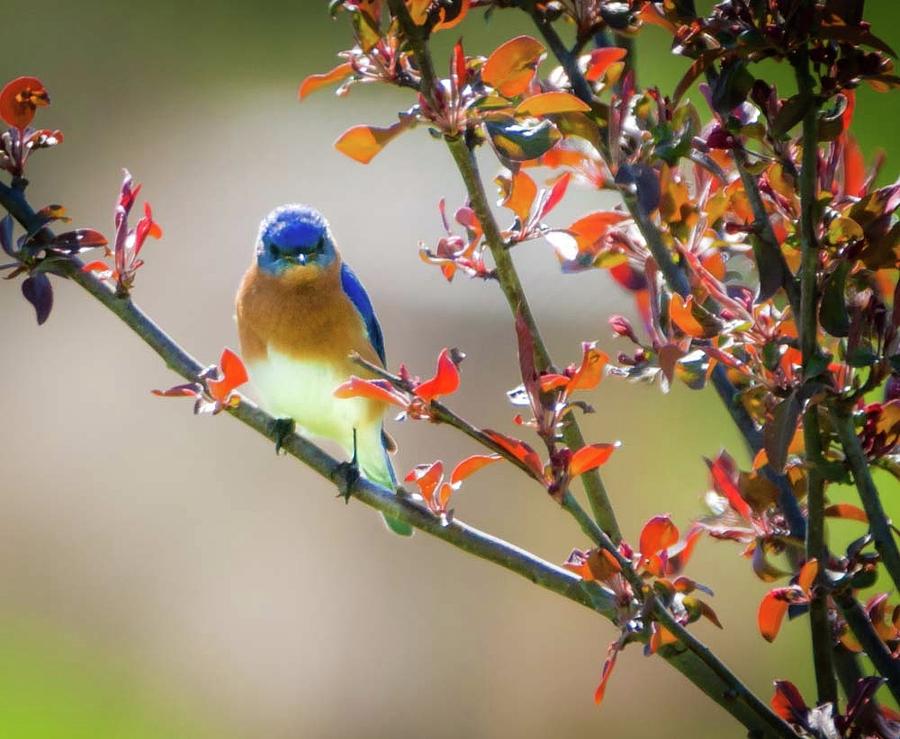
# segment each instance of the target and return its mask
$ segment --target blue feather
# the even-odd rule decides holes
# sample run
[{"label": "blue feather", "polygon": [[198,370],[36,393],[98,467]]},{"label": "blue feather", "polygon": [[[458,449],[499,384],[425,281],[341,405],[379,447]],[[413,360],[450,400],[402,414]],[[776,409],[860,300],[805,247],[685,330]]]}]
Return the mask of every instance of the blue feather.
[{"label": "blue feather", "polygon": [[353,304],[365,323],[369,340],[382,362],[385,363],[385,355],[383,335],[372,305],[371,301],[362,284],[347,264],[343,263],[341,267],[341,276],[342,288]]}]

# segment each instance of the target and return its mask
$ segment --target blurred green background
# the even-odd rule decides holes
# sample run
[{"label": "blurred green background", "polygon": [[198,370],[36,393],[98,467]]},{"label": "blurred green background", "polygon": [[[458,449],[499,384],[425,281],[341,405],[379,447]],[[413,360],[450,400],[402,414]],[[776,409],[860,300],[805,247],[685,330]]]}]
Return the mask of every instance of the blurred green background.
[{"label": "blurred green background", "polygon": [[[195,419],[187,402],[154,399],[148,390],[175,383],[173,375],[113,317],[70,285],[58,285],[56,310],[39,331],[16,283],[0,289],[0,375],[3,385],[0,503],[0,735],[12,739],[63,737],[436,737],[741,736],[742,730],[676,672],[632,646],[621,659],[601,711],[590,700],[614,627],[528,583],[419,534],[410,542],[386,535],[378,517],[360,504],[345,507],[319,479],[225,417]],[[150,242],[134,295],[141,305],[198,357],[213,362],[224,345],[236,346],[232,300],[262,216],[280,202],[311,201],[329,215],[345,256],[369,288],[385,329],[389,360],[426,375],[442,346],[459,346],[469,355],[455,406],[478,424],[513,431],[503,391],[517,383],[513,331],[504,300],[493,286],[461,279],[450,285],[417,258],[417,242],[439,238],[438,199],[461,205],[464,193],[444,149],[419,130],[396,142],[366,168],[333,151],[334,137],[355,122],[387,123],[412,100],[398,91],[355,88],[345,101],[323,92],[299,106],[296,85],[309,73],[329,69],[348,38],[345,24],[331,22],[323,2],[198,3],[29,2],[5,0],[1,76],[39,75],[52,94],[53,106],[39,112],[39,124],[64,129],[65,145],[35,156],[30,166],[33,204],[64,203],[77,222],[109,232],[122,166],[134,172],[166,233],[163,242]],[[642,520],[669,511],[684,529],[699,512],[708,481],[702,459],[725,447],[747,462],[736,436],[714,397],[677,388],[669,395],[608,378],[590,398],[598,412],[585,421],[589,438],[624,442],[604,473],[627,537],[636,538]],[[756,606],[766,589],[732,545],[703,540],[689,573],[718,592],[713,602],[726,631],[701,623],[694,630],[767,699],[774,677],[792,679],[810,696],[807,622],[788,623],[773,646],[755,631]],[[548,246],[536,242],[516,252],[524,279],[557,361],[576,361],[581,339],[608,339],[607,315],[631,308],[602,272],[562,276]],[[576,527],[537,491],[497,466],[470,480],[456,502],[458,516],[558,563],[585,542]],[[439,456],[450,463],[475,450],[467,440],[438,427],[393,423],[400,472]],[[855,127],[866,152],[897,149],[898,98],[861,90]],[[669,54],[663,35],[651,28],[639,46],[639,75],[670,90],[686,65]],[[477,13],[461,27],[469,53],[486,53],[500,41],[531,29],[507,11],[485,24]],[[895,3],[869,2],[874,30],[897,47],[899,12]],[[558,211],[556,223],[598,205],[596,195],[580,191]],[[837,522],[832,531],[839,540],[860,534],[859,524]],[[879,479],[895,512],[898,489]]]}]

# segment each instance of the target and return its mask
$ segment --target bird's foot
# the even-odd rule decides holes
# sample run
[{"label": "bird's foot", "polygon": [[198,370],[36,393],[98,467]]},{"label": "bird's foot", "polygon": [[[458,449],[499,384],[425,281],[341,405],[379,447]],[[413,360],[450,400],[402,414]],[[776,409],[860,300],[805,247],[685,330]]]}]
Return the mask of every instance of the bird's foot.
[{"label": "bird's foot", "polygon": [[272,423],[271,432],[275,438],[275,445],[276,455],[281,454],[285,440],[295,432],[296,425],[293,419],[289,418],[276,418]]},{"label": "bird's foot", "polygon": [[338,496],[344,498],[345,504],[349,504],[352,488],[361,476],[358,463],[357,448],[357,433],[355,427],[353,430],[353,454],[350,460],[338,464],[332,475],[332,479],[337,485],[339,491]]}]

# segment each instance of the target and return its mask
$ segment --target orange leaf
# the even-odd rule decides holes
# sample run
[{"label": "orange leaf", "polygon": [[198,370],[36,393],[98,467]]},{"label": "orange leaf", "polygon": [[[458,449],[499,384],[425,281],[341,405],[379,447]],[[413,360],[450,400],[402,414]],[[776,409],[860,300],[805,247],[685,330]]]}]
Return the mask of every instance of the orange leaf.
[{"label": "orange leaf", "polygon": [[776,714],[787,721],[796,724],[804,724],[807,720],[808,709],[799,691],[793,683],[783,680],[776,680],[775,685],[775,693],[769,703]]},{"label": "orange leaf", "polygon": [[418,487],[423,498],[430,502],[433,498],[433,493],[443,478],[443,463],[439,460],[429,464],[421,464],[412,469],[405,477],[405,482],[415,482]]},{"label": "orange leaf", "polygon": [[239,356],[231,350],[226,348],[222,352],[219,363],[219,368],[222,378],[218,380],[207,380],[207,386],[210,394],[213,398],[221,403],[226,403],[234,389],[247,382],[249,378],[245,367]]},{"label": "orange leaf", "polygon": [[783,587],[769,591],[764,597],[760,604],[758,612],[758,626],[763,637],[770,642],[774,641],[780,629],[784,617],[788,609],[789,602],[783,597]]},{"label": "orange leaf", "polygon": [[457,0],[449,6],[441,6],[439,16],[439,22],[435,24],[433,31],[445,30],[453,28],[463,20],[467,14],[470,8],[470,0]]},{"label": "orange leaf", "polygon": [[366,398],[396,405],[402,408],[406,408],[408,404],[405,399],[396,392],[386,381],[372,380],[365,380],[356,376],[351,376],[349,380],[337,387],[334,391],[333,396],[343,399],[354,398]]},{"label": "orange leaf", "polygon": [[491,454],[487,455],[473,455],[459,462],[451,474],[451,484],[457,484],[478,470],[501,459],[501,455],[497,454]]},{"label": "orange leaf", "polygon": [[520,224],[525,224],[528,220],[532,206],[538,191],[537,187],[533,179],[521,169],[509,179],[498,177],[497,181],[506,196],[500,205],[513,211],[519,220]]},{"label": "orange leaf", "polygon": [[693,295],[689,295],[685,300],[679,293],[673,293],[669,305],[669,314],[671,321],[677,325],[685,334],[697,338],[702,338],[706,336],[706,331],[699,321],[695,318],[692,312],[694,301]]},{"label": "orange leaf", "polygon": [[540,376],[539,381],[539,385],[541,392],[550,392],[567,386],[572,379],[565,375],[551,373]]},{"label": "orange leaf", "polygon": [[797,585],[801,588],[804,593],[808,595],[818,573],[818,564],[817,559],[811,557],[802,567],[797,578]]},{"label": "orange leaf", "polygon": [[611,226],[626,220],[630,216],[614,211],[598,211],[580,219],[571,225],[568,230],[578,239],[579,243],[588,247],[602,237]]},{"label": "orange leaf", "polygon": [[34,117],[37,106],[47,106],[50,101],[49,96],[41,81],[34,77],[23,76],[15,79],[6,84],[0,92],[0,117],[8,124],[19,129],[23,129],[29,125]]},{"label": "orange leaf", "polygon": [[827,506],[824,511],[825,516],[840,518],[858,521],[862,523],[868,523],[868,518],[866,513],[860,508],[854,505],[846,503],[840,503]]},{"label": "orange leaf", "polygon": [[437,363],[436,373],[433,378],[418,385],[414,391],[416,395],[426,401],[430,401],[439,396],[450,394],[456,391],[459,386],[459,373],[457,367],[452,358],[450,350],[446,348],[440,352]]},{"label": "orange leaf", "polygon": [[576,390],[589,390],[597,386],[603,377],[604,370],[609,360],[608,354],[597,348],[595,342],[586,342],[582,343],[583,355],[582,362],[566,388],[566,395],[570,394]]},{"label": "orange leaf", "polygon": [[350,128],[341,135],[335,143],[335,148],[342,153],[354,160],[364,164],[369,163],[386,145],[410,124],[399,122],[387,128],[359,125]]},{"label": "orange leaf", "polygon": [[534,450],[526,443],[520,440],[512,438],[498,432],[487,429],[483,432],[508,453],[525,464],[534,472],[536,477],[542,480],[544,472],[540,458]]},{"label": "orange leaf", "polygon": [[572,94],[562,91],[550,91],[552,92],[541,93],[530,97],[521,102],[515,109],[516,114],[522,116],[542,116],[552,114],[571,112],[586,112],[591,110],[590,106]]},{"label": "orange leaf", "polygon": [[642,556],[645,560],[678,542],[679,531],[668,515],[657,515],[648,520],[640,533],[639,548]]},{"label": "orange leaf", "polygon": [[526,91],[545,52],[543,45],[531,36],[522,35],[505,42],[494,51],[487,60],[482,71],[482,80],[495,89],[502,95],[509,98],[518,96]]},{"label": "orange leaf", "polygon": [[615,47],[608,47],[594,50],[590,55],[585,72],[585,77],[588,81],[593,82],[599,80],[608,69],[610,65],[624,58],[627,53],[626,49]]},{"label": "orange leaf", "polygon": [[352,74],[353,70],[351,63],[348,62],[337,66],[325,73],[313,74],[305,78],[301,84],[298,91],[298,97],[301,101],[313,92],[321,88],[336,82],[342,81]]},{"label": "orange leaf", "polygon": [[618,443],[599,443],[585,446],[575,452],[570,460],[568,468],[568,472],[571,477],[575,477],[603,465],[609,458],[613,452],[619,445]]}]

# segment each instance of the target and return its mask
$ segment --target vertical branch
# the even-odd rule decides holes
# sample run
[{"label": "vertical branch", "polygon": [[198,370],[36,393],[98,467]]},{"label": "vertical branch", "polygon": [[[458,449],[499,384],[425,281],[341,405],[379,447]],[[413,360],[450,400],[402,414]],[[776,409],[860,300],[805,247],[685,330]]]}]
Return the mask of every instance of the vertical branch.
[{"label": "vertical branch", "polygon": [[[463,136],[445,136],[444,140],[462,177],[472,207],[480,221],[486,242],[492,254],[499,283],[514,316],[520,314],[533,339],[536,368],[541,372],[550,369],[553,363],[539,330],[514,264],[489,205],[479,173],[476,159]],[[433,97],[437,82],[430,53],[427,47],[427,28],[415,26],[403,0],[389,0],[390,11],[399,22],[421,75],[421,93],[434,109],[440,109]],[[617,544],[621,539],[621,532],[599,471],[593,470],[581,476],[590,504],[600,526]],[[580,427],[572,414],[567,414],[563,423],[563,439],[572,450],[580,449],[585,443]]]},{"label": "vertical branch", "polygon": [[[503,241],[495,219],[489,207],[474,155],[462,137],[444,138],[465,184],[472,207],[481,222],[485,237],[493,257],[499,282],[513,314],[522,316],[533,339],[536,368],[543,372],[552,366],[552,361],[530,308],[510,253]],[[622,539],[616,518],[601,476],[595,470],[581,476],[592,511],[600,526],[617,543]],[[574,450],[581,448],[585,443],[580,427],[572,414],[566,414],[563,423],[563,437],[567,445]]]},{"label": "vertical branch", "polygon": [[[817,280],[819,256],[814,213],[818,172],[817,126],[819,106],[813,103],[814,82],[810,72],[807,52],[803,49],[793,61],[800,95],[808,98],[810,103],[802,122],[802,160],[800,176],[800,193],[801,203],[800,236],[802,250],[799,331],[805,384],[815,380],[809,371],[818,357]],[[826,478],[822,471],[822,446],[817,406],[808,405],[802,420],[808,469],[808,502],[806,548],[807,560],[815,558],[819,563],[819,570],[814,584],[810,610],[810,624],[819,703],[835,702],[837,691],[832,662],[832,636],[828,621],[826,598],[828,584],[825,577],[828,555],[824,531],[824,491]]]}]

